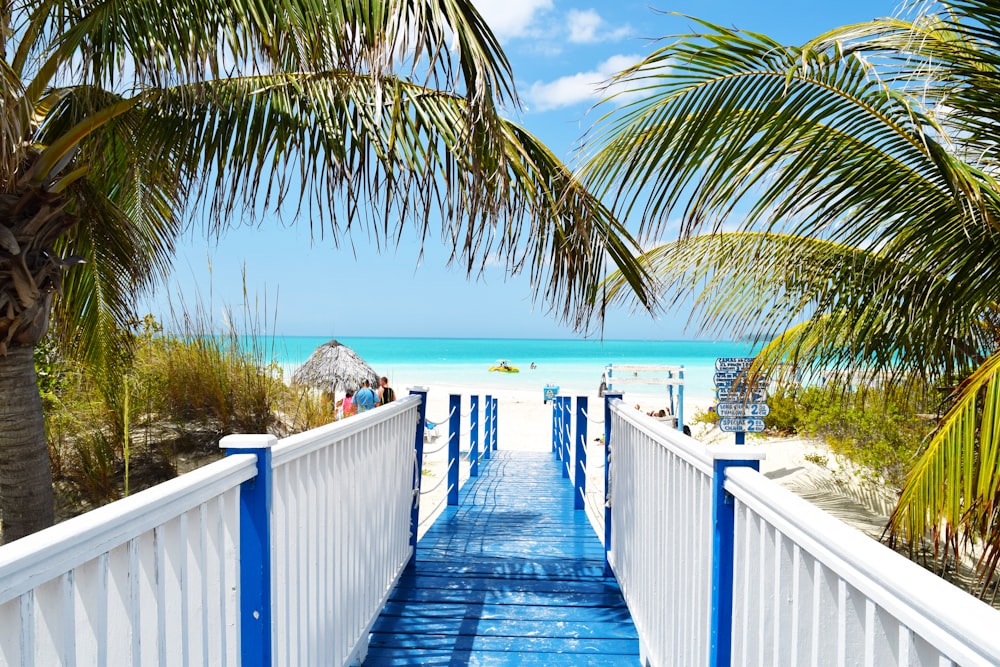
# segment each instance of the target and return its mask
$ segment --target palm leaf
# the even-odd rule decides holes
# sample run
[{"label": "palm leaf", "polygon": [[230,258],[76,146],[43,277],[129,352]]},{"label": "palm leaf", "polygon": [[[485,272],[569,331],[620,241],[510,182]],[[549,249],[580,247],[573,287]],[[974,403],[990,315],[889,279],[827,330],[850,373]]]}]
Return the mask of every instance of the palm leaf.
[{"label": "palm leaf", "polygon": [[[995,306],[985,302],[978,310],[943,309],[938,306],[954,296],[955,278],[928,271],[923,264],[822,239],[773,233],[735,232],[702,235],[667,243],[647,251],[641,259],[658,282],[657,293],[664,295],[659,305],[664,311],[689,310],[689,324],[696,324],[701,332],[765,342],[785,334],[782,357],[773,357],[774,364],[795,361],[796,369],[851,370],[904,378],[911,374],[943,376],[963,373],[975,367],[997,345],[997,334],[989,313],[998,314]],[[614,273],[605,282],[611,303],[631,301],[627,284]],[[813,328],[807,337],[787,338],[788,329],[806,324]],[[908,313],[899,317],[900,304],[907,304]]]},{"label": "palm leaf", "polygon": [[[378,244],[398,242],[407,226],[415,229],[417,238],[429,238],[437,222],[441,238],[452,247],[453,258],[471,274],[490,257],[500,257],[512,273],[527,268],[542,297],[557,314],[583,325],[590,317],[597,286],[608,258],[624,272],[642,304],[647,302],[643,270],[634,257],[638,248],[626,229],[539,140],[517,125],[495,116],[486,126],[469,126],[466,99],[399,80],[383,87],[382,105],[374,104],[366,78],[354,74],[333,72],[247,78],[206,83],[147,95],[150,112],[143,115],[138,150],[149,156],[178,156],[184,174],[210,174],[193,195],[208,199],[213,232],[218,233],[250,202],[263,200],[263,207],[278,207],[291,197],[319,233],[327,225],[336,240],[359,221],[372,229]],[[336,193],[340,206],[329,207],[331,192]]]},{"label": "palm leaf", "polygon": [[[928,535],[933,536],[936,546],[955,544],[955,536],[962,533],[970,540],[983,539],[986,549],[982,561],[995,564],[1000,545],[1000,538],[992,524],[1000,497],[1000,431],[995,427],[1000,406],[1000,352],[989,358],[957,388],[951,399],[952,403],[908,476],[898,503],[891,516],[889,527],[894,537],[916,542]],[[992,574],[992,567],[983,577],[988,582]]]}]

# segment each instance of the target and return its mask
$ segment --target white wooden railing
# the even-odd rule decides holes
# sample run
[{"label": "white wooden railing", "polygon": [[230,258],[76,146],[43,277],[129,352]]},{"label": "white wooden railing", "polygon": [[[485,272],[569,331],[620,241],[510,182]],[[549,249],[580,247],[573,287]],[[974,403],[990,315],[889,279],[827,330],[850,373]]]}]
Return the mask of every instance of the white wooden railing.
[{"label": "white wooden railing", "polygon": [[368,632],[412,553],[410,524],[416,484],[414,436],[420,399],[410,395],[376,410],[282,440],[273,450],[274,492],[273,520],[275,539],[273,570],[276,590],[274,628],[276,665],[341,665],[361,660],[366,652]]},{"label": "white wooden railing", "polygon": [[0,664],[46,667],[51,665],[238,664],[237,601],[240,484],[257,474],[254,456],[233,456],[0,548]]},{"label": "white wooden railing", "polygon": [[724,488],[735,500],[735,556],[734,561],[733,664],[751,665],[787,664],[892,665],[1000,665],[1000,612],[831,516],[753,470],[730,470]]},{"label": "white wooden railing", "polygon": [[757,471],[760,454],[737,446],[706,446],[659,424],[611,395],[606,405],[608,470],[605,536],[609,563],[619,581],[640,636],[643,665],[1000,665],[1000,613],[772,482]]},{"label": "white wooden railing", "polygon": [[612,449],[610,457],[609,482],[611,541],[607,557],[623,590],[639,633],[642,655],[653,665],[709,665],[712,634],[713,532],[713,480],[716,460],[729,460],[745,456],[748,452],[731,447],[709,449],[679,431],[618,402],[610,412]]},{"label": "white wooden railing", "polygon": [[420,467],[415,454],[422,449],[423,398],[413,394],[371,412],[280,441],[270,435],[229,435],[222,442],[232,456],[0,548],[0,664],[30,666],[69,665],[315,665],[358,663],[365,655],[368,631],[415,546]]}]

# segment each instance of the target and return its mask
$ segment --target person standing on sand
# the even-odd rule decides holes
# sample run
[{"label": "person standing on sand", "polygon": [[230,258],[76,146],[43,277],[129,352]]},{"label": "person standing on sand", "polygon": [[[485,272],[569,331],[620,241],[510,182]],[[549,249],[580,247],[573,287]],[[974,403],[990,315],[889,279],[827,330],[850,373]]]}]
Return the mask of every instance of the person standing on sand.
[{"label": "person standing on sand", "polygon": [[376,406],[377,398],[376,393],[370,388],[370,384],[367,380],[363,380],[360,388],[355,394],[353,398],[353,404],[357,412],[360,413],[372,409]]},{"label": "person standing on sand", "polygon": [[347,417],[357,413],[353,402],[354,391],[351,389],[347,389],[345,397],[342,399],[341,408],[341,417]]},{"label": "person standing on sand", "polygon": [[380,378],[380,385],[378,389],[378,397],[379,405],[384,405],[394,400],[395,396],[394,390],[388,386],[388,378],[384,376]]}]

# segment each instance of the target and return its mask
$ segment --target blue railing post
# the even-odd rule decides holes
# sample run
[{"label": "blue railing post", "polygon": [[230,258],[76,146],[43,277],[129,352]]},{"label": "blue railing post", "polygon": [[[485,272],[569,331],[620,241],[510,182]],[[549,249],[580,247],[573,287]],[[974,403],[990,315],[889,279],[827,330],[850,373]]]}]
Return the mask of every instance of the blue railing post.
[{"label": "blue railing post", "polygon": [[[710,667],[728,667],[731,663],[731,653],[735,532],[735,508],[733,498],[724,490],[727,468],[746,467],[759,471],[759,461],[736,458],[737,453],[718,451],[713,466],[713,499],[712,506],[713,528],[712,603],[710,661]],[[717,458],[732,453],[733,458]]]},{"label": "blue railing post", "polygon": [[492,425],[490,428],[491,439],[490,440],[490,451],[494,453],[497,449],[497,435],[499,432],[497,428],[497,424],[500,418],[500,399],[495,396],[493,398],[493,417],[491,421]]},{"label": "blue railing post", "polygon": [[567,479],[570,477],[569,461],[571,460],[570,455],[570,448],[572,421],[571,397],[565,397],[562,405],[563,423],[563,431],[561,440],[563,452],[562,478]]},{"label": "blue railing post", "polygon": [[682,365],[678,374],[681,382],[678,386],[678,396],[676,416],[677,416],[677,420],[676,425],[678,430],[683,432],[684,426],[684,412],[683,408],[684,402],[684,369]]},{"label": "blue railing post", "polygon": [[585,509],[586,482],[586,457],[587,435],[587,418],[588,398],[584,396],[577,396],[576,403],[575,474],[575,482],[574,509]]},{"label": "blue railing post", "polygon": [[223,437],[219,443],[228,455],[251,453],[257,456],[257,476],[240,484],[240,575],[240,628],[239,633],[241,664],[250,667],[271,667],[274,642],[273,605],[276,590],[271,565],[272,546],[271,527],[272,503],[272,484],[271,449],[277,442],[276,436],[265,434],[236,434]]},{"label": "blue railing post", "polygon": [[611,549],[612,523],[612,513],[610,500],[609,489],[612,437],[611,400],[621,400],[624,395],[620,392],[610,392],[606,391],[604,396],[605,400],[604,410],[605,430],[604,465],[604,476],[605,500],[604,504],[605,534],[604,538],[605,552],[604,573],[606,577],[613,574],[608,556]]},{"label": "blue railing post", "polygon": [[556,455],[557,461],[559,456],[558,443],[559,426],[558,425],[561,412],[558,406],[558,397],[552,399],[551,403],[552,411],[552,452]]},{"label": "blue railing post", "polygon": [[[566,397],[564,408],[564,458],[567,462],[571,460],[572,450],[572,434],[573,420],[572,397]],[[564,477],[569,478],[571,470],[564,467]]]},{"label": "blue railing post", "polygon": [[486,405],[485,430],[483,448],[483,457],[485,461],[491,459],[491,451],[493,444],[493,438],[492,434],[493,426],[494,400],[491,395],[486,395],[485,399]]},{"label": "blue railing post", "polygon": [[553,429],[553,452],[557,461],[562,460],[562,447],[561,443],[562,433],[562,421],[563,417],[562,404],[562,397],[558,396],[552,399]]},{"label": "blue railing post", "polygon": [[413,551],[407,567],[412,567],[415,563],[416,550],[419,522],[420,489],[422,478],[422,467],[427,395],[427,387],[410,387],[410,395],[418,395],[422,398],[418,411],[418,420],[416,426],[414,445],[416,453],[414,476],[415,481],[414,496],[411,511],[411,526],[410,545]]},{"label": "blue railing post", "polygon": [[459,452],[461,423],[461,395],[451,394],[449,400],[449,432],[448,455],[448,488],[447,505],[457,505],[459,497]]},{"label": "blue railing post", "polygon": [[493,398],[492,427],[492,450],[495,451],[498,449],[498,415],[499,399],[495,397]]},{"label": "blue railing post", "polygon": [[469,454],[470,468],[470,477],[479,477],[479,433],[480,429],[479,422],[479,408],[480,398],[477,394],[470,397],[470,450]]}]

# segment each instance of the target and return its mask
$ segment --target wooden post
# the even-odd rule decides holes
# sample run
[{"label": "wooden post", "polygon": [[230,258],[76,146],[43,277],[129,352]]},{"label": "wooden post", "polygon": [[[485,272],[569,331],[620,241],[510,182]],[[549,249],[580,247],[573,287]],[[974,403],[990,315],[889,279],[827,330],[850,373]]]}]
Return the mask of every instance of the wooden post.
[{"label": "wooden post", "polygon": [[561,441],[563,452],[562,478],[569,479],[570,475],[569,463],[571,459],[570,452],[571,436],[572,420],[571,397],[568,396],[563,399],[562,408],[563,420]]},{"label": "wooden post", "polygon": [[426,416],[427,387],[411,387],[409,391],[410,395],[419,395],[421,399],[416,427],[414,446],[416,451],[414,477],[415,481],[414,496],[411,511],[411,526],[410,545],[413,551],[407,567],[413,567],[415,563],[416,550],[419,521],[420,490],[422,478],[422,467],[423,451]]},{"label": "wooden post", "polygon": [[486,404],[485,408],[486,410],[484,439],[483,446],[483,459],[488,461],[491,457],[494,401],[491,395],[486,395],[485,400]]},{"label": "wooden post", "polygon": [[241,484],[240,493],[240,627],[239,640],[242,665],[253,667],[271,667],[276,625],[272,621],[275,592],[275,582],[272,571],[272,541],[271,528],[273,479],[271,463],[271,449],[277,442],[276,436],[267,434],[234,434],[223,437],[219,443],[228,455],[251,453],[257,456],[257,475]]},{"label": "wooden post", "polygon": [[461,409],[461,395],[451,394],[449,400],[449,432],[448,455],[448,487],[447,504],[453,506],[458,504],[459,494],[459,469],[460,465],[459,456]]},{"label": "wooden post", "polygon": [[713,467],[713,501],[712,506],[713,534],[712,593],[710,667],[728,667],[731,663],[731,654],[735,533],[735,512],[733,498],[724,489],[727,468],[746,467],[759,471],[759,461],[727,458],[716,458]]},{"label": "wooden post", "polygon": [[684,407],[683,409],[684,401],[684,370],[682,366],[679,372],[679,378],[682,382],[678,386],[677,425],[677,429],[683,432],[684,430]]},{"label": "wooden post", "polygon": [[470,468],[470,477],[479,477],[479,410],[480,396],[474,395],[469,398],[471,403],[470,410],[470,450],[469,454]]},{"label": "wooden post", "polygon": [[495,396],[493,399],[492,428],[492,451],[496,451],[498,448],[498,415],[499,399]]},{"label": "wooden post", "polygon": [[587,422],[587,415],[588,397],[579,395],[576,400],[576,427],[575,450],[575,480],[574,509],[585,509],[586,482],[586,470]]},{"label": "wooden post", "polygon": [[612,400],[621,400],[623,396],[622,392],[606,391],[604,396],[605,400],[604,418],[605,422],[604,473],[605,495],[604,511],[605,525],[604,545],[605,550],[604,573],[606,577],[614,574],[607,554],[611,551],[612,527],[612,515],[610,491],[609,484],[610,480],[611,450],[612,443],[611,412],[610,404]]}]

